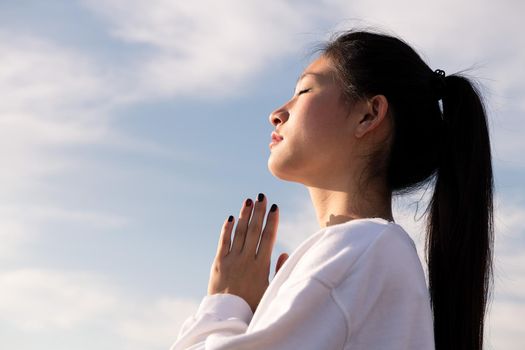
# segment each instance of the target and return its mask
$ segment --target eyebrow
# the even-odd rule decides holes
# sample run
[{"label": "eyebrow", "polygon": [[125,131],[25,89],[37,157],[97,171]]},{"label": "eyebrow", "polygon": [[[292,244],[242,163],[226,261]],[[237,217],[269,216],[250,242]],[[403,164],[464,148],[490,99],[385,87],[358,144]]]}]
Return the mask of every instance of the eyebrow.
[{"label": "eyebrow", "polygon": [[296,84],[300,82],[303,78],[309,75],[312,75],[318,78],[324,77],[323,76],[323,75],[319,73],[308,72],[304,72],[306,73],[301,74],[299,78],[297,79]]}]

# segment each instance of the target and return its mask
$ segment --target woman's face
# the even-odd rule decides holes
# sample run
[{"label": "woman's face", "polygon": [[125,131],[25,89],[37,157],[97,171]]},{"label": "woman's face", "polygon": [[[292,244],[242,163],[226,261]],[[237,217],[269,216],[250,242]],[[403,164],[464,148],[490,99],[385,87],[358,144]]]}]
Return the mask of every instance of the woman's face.
[{"label": "woman's face", "polygon": [[339,170],[348,172],[352,156],[352,147],[355,142],[352,133],[355,126],[351,120],[354,110],[345,101],[342,90],[335,78],[335,71],[331,66],[328,58],[321,56],[310,64],[304,71],[297,83],[294,96],[285,104],[270,114],[270,123],[275,126],[275,132],[284,138],[279,142],[270,146],[271,152],[268,162],[268,168],[273,175],[284,180],[299,182],[307,185],[311,185],[328,180],[327,176],[335,177]]}]

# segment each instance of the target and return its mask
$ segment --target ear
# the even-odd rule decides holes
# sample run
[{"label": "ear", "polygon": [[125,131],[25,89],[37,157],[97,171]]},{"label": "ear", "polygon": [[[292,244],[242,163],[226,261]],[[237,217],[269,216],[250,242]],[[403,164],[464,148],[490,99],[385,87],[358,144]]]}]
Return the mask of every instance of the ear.
[{"label": "ear", "polygon": [[384,95],[376,95],[366,101],[362,110],[363,111],[359,117],[359,121],[357,126],[355,130],[355,136],[359,138],[363,136],[380,125],[385,118],[387,114],[388,108],[388,101]]}]

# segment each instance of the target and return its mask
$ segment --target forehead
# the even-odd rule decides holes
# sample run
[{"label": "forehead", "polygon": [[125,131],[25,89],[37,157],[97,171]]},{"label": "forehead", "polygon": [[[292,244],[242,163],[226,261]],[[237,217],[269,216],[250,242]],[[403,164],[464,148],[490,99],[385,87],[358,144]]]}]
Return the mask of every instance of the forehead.
[{"label": "forehead", "polygon": [[314,77],[316,79],[320,81],[334,81],[335,75],[335,71],[332,66],[328,58],[321,56],[310,63],[308,67],[304,70],[300,77],[299,76],[298,82],[304,78],[308,76]]}]

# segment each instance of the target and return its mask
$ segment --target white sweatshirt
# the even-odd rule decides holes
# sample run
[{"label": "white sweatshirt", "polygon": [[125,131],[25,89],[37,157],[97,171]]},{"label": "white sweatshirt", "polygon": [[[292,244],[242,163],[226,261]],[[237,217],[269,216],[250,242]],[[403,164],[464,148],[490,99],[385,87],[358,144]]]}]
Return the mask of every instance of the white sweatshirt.
[{"label": "white sweatshirt", "polygon": [[205,295],[196,313],[185,321],[171,350],[187,349],[298,350],[382,350],[413,349],[421,350],[434,349],[433,326],[429,295],[422,267],[413,241],[399,224],[380,218],[362,218],[322,228],[306,240],[294,251],[271,281],[254,314],[245,300],[238,296],[230,294]]}]

